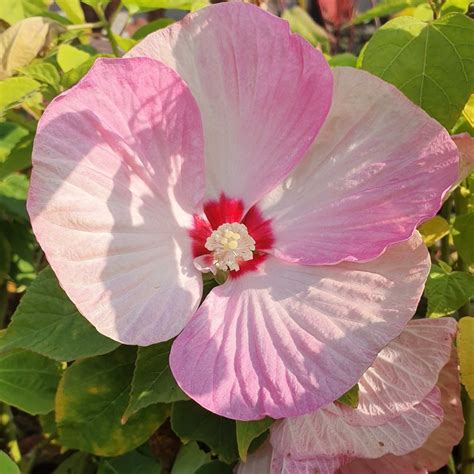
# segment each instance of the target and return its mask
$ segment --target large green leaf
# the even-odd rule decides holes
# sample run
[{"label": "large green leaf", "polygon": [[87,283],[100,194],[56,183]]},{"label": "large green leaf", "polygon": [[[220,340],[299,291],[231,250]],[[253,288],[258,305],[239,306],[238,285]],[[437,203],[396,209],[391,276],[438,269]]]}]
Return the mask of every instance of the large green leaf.
[{"label": "large green leaf", "polygon": [[28,351],[16,350],[0,355],[0,400],[16,407],[33,415],[49,413],[54,407],[54,398],[60,378],[60,367],[58,363],[41,355]]},{"label": "large green leaf", "polygon": [[56,398],[56,419],[60,440],[63,446],[80,450],[102,456],[119,456],[139,446],[146,441],[167,417],[168,411],[166,405],[153,405],[132,416],[124,425],[122,421],[122,416],[127,406],[137,349],[129,346],[122,346],[113,352],[105,355],[80,360],[75,362],[66,370],[59,386]]},{"label": "large green leaf", "polygon": [[0,19],[5,21],[11,25],[29,16],[40,15],[47,11],[47,7],[52,2],[49,0],[0,0]]},{"label": "large green leaf", "polygon": [[274,420],[267,417],[263,419],[255,421],[236,421],[236,433],[239,455],[242,461],[246,461],[249,448],[253,440],[257,438],[261,435],[270,427]]},{"label": "large green leaf", "polygon": [[81,7],[80,0],[56,0],[57,5],[63,10],[69,20],[74,23],[80,24],[85,22],[85,18],[84,13]]},{"label": "large green leaf", "polygon": [[362,59],[362,67],[370,72],[395,85],[408,97],[448,129],[454,126],[473,90],[474,80],[474,21],[462,14],[450,14],[429,23],[410,17],[400,17],[388,22],[375,33],[365,49]]},{"label": "large green leaf", "polygon": [[216,453],[221,459],[227,462],[234,462],[238,457],[238,453],[235,421],[211,413],[192,401],[182,401],[173,403],[171,415],[171,423],[173,431],[185,442],[190,441],[201,441],[208,445],[212,452]]},{"label": "large green leaf", "polygon": [[0,472],[3,474],[20,474],[20,469],[6,453],[2,451],[0,451]]},{"label": "large green leaf", "polygon": [[456,216],[453,226],[453,237],[456,248],[465,263],[469,265],[474,265],[474,212],[472,212],[467,214]]},{"label": "large green leaf", "polygon": [[160,465],[152,458],[144,455],[137,451],[133,451],[122,456],[111,458],[103,458],[100,462],[97,474],[129,474],[133,473],[146,474],[160,474],[161,470]]},{"label": "large green leaf", "polygon": [[196,442],[190,442],[180,448],[170,474],[193,474],[201,466],[209,462],[210,460],[210,454],[201,450]]},{"label": "large green leaf", "polygon": [[138,351],[130,396],[130,400],[126,411],[123,417],[127,418],[141,409],[156,403],[170,403],[175,401],[184,400],[188,398],[177,385],[171,372],[169,365],[169,353],[173,341],[169,341],[146,347],[140,347]]},{"label": "large green leaf", "polygon": [[29,183],[28,178],[22,174],[13,174],[0,181],[0,208],[3,208],[6,212],[19,219],[27,220],[26,204],[26,200]]},{"label": "large green leaf", "polygon": [[93,326],[79,313],[60,286],[51,268],[46,268],[38,276],[21,300],[19,305],[5,334],[0,340],[0,350],[15,348],[29,349],[59,361],[70,361],[80,358],[103,354],[113,351],[119,344],[97,332]]},{"label": "large green leaf", "polygon": [[429,317],[439,317],[452,314],[468,301],[470,297],[474,296],[474,275],[464,272],[445,270],[439,266],[433,264],[425,289],[425,295],[428,300],[428,304],[427,313]]}]

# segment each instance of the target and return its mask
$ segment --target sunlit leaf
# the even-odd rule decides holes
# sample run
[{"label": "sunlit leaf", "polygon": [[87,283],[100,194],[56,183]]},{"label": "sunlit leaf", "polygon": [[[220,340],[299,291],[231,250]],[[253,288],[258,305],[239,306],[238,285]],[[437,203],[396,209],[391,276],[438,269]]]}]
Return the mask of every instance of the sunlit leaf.
[{"label": "sunlit leaf", "polygon": [[462,317],[459,322],[459,330],[457,338],[457,346],[460,365],[461,379],[471,399],[474,399],[474,350],[473,352],[474,344],[474,317]]},{"label": "sunlit leaf", "polygon": [[26,97],[39,89],[41,84],[37,81],[28,77],[13,77],[0,81],[0,110],[17,105],[20,102]]},{"label": "sunlit leaf", "polygon": [[474,78],[474,49],[471,44],[474,33],[474,21],[462,14],[450,14],[429,23],[410,17],[400,17],[388,22],[374,34],[363,54],[362,67],[370,72],[395,85],[416,104],[449,129],[455,124],[473,90]]},{"label": "sunlit leaf", "polygon": [[448,234],[450,229],[449,224],[443,217],[439,216],[435,216],[418,227],[418,231],[421,233],[424,242],[427,247],[429,247],[433,245],[442,238]]},{"label": "sunlit leaf", "polygon": [[433,265],[425,287],[425,295],[428,300],[427,316],[432,317],[439,317],[452,314],[468,301],[470,297],[474,296],[474,275],[464,272],[455,271],[449,272],[437,265]]},{"label": "sunlit leaf", "polygon": [[67,72],[78,67],[90,59],[90,55],[84,51],[67,44],[63,44],[58,47],[57,60],[59,65],[64,72]]},{"label": "sunlit leaf", "polygon": [[83,11],[80,4],[80,0],[56,0],[57,5],[63,10],[69,20],[73,23],[80,24],[85,22],[84,12]]}]

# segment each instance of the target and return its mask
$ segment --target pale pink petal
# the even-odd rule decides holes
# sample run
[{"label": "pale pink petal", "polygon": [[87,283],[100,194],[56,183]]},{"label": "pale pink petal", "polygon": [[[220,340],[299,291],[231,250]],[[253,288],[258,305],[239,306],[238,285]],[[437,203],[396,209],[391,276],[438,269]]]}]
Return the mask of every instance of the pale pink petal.
[{"label": "pale pink petal", "polygon": [[56,98],[46,111],[39,124],[33,155],[33,169],[28,205],[34,231],[62,286],[83,315],[102,333],[124,343],[146,345],[171,338],[179,332],[196,309],[201,296],[202,284],[199,272],[194,268],[187,228],[191,222],[191,214],[199,209],[204,194],[203,147],[202,130],[198,108],[187,86],[170,68],[154,60],[142,59],[99,59],[85,78],[75,87]]},{"label": "pale pink petal", "polygon": [[172,370],[181,388],[192,398],[212,412],[235,419],[257,419],[267,415],[276,418],[308,413],[339,397],[355,384],[374,360],[377,354],[389,341],[398,336],[416,308],[431,263],[418,233],[412,239],[390,248],[376,261],[364,264],[346,263],[334,266],[302,266],[286,263],[270,257],[263,262],[259,268],[212,290],[194,317],[175,341],[170,358]]},{"label": "pale pink petal", "polygon": [[458,184],[466,178],[474,171],[474,138],[466,133],[456,135],[452,136],[452,140],[453,139],[458,149],[459,153],[460,163],[460,167],[459,176],[456,184]]},{"label": "pale pink petal", "polygon": [[346,460],[351,457],[378,458],[388,453],[402,455],[411,452],[413,448],[422,446],[432,431],[441,424],[443,413],[440,404],[440,392],[436,386],[423,401],[388,422],[376,426],[354,425],[348,424],[343,417],[336,415],[325,409],[319,410],[311,414],[285,420],[274,425],[271,431],[271,442],[274,449],[280,456],[290,458],[299,461],[310,460],[316,464],[320,455],[325,466],[328,457],[340,458]]},{"label": "pale pink petal", "polygon": [[332,74],[323,56],[301,37],[291,34],[286,22],[252,5],[237,2],[214,5],[186,16],[184,20],[150,35],[128,53],[129,56],[147,56],[162,61],[175,69],[188,84],[199,105],[203,120],[205,140],[207,196],[216,199],[223,191],[228,197],[241,199],[247,208],[282,180],[299,161],[313,141],[329,110],[332,92]]},{"label": "pale pink petal", "polygon": [[438,386],[441,392],[441,405],[444,411],[442,424],[433,431],[423,446],[404,456],[386,455],[378,459],[358,459],[340,469],[340,474],[377,474],[381,473],[388,474],[424,474],[430,471],[436,471],[448,463],[453,447],[459,443],[463,435],[463,428],[464,422],[460,397],[460,386],[456,353],[453,348],[451,358],[439,375]]},{"label": "pale pink petal", "polygon": [[334,97],[328,117],[315,142],[305,158],[283,183],[260,202],[264,217],[272,218],[275,237],[274,255],[285,260],[307,264],[332,264],[342,261],[367,261],[381,254],[388,245],[407,239],[419,223],[435,215],[441,204],[443,196],[458,176],[458,155],[456,147],[445,130],[424,112],[413,104],[394,87],[364,71],[350,68],[335,68],[334,73]]},{"label": "pale pink petal", "polygon": [[239,463],[235,474],[280,474],[281,469],[272,469],[272,456],[273,450],[268,440],[252,454],[248,455],[246,463]]},{"label": "pale pink petal", "polygon": [[364,374],[359,383],[359,404],[356,410],[350,408],[345,405],[337,404],[332,409],[333,413],[343,417],[348,424],[363,424],[367,426],[374,426],[388,421],[415,406],[431,391],[436,384],[440,371],[449,359],[452,350],[453,338],[456,333],[457,323],[453,318],[441,318],[439,319],[419,319],[410,321],[400,336],[384,348],[377,357],[374,363]]}]

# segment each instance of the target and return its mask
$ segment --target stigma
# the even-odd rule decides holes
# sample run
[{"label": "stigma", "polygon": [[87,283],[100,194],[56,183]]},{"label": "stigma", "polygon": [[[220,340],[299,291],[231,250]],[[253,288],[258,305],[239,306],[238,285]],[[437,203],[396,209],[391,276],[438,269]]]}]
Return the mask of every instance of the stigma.
[{"label": "stigma", "polygon": [[227,271],[239,271],[239,262],[252,260],[255,249],[255,240],[249,235],[247,227],[243,224],[237,223],[227,223],[219,226],[207,239],[205,245],[206,249],[210,251],[212,256],[213,264],[218,270]]}]

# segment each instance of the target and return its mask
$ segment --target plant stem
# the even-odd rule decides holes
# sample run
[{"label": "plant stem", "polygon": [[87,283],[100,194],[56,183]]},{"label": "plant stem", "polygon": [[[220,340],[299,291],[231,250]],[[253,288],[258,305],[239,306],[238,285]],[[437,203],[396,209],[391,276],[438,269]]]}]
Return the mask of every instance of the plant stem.
[{"label": "plant stem", "polygon": [[106,31],[107,37],[110,43],[113,53],[116,57],[120,57],[120,53],[118,45],[111,28],[111,24],[105,15],[104,11],[100,5],[96,8],[96,12],[100,20]]},{"label": "plant stem", "polygon": [[[450,257],[449,238],[449,234],[441,239],[441,258],[445,263],[450,264]],[[450,219],[453,201],[452,194],[447,199],[443,205],[441,209],[441,216],[449,223]]]},{"label": "plant stem", "polygon": [[461,446],[461,452],[462,462],[460,474],[474,474],[474,412],[473,401],[469,397],[463,388],[462,396],[463,402],[463,409],[465,421],[464,434]]},{"label": "plant stem", "polygon": [[3,428],[3,432],[6,439],[6,444],[8,453],[13,460],[18,464],[21,460],[21,454],[18,443],[16,437],[16,428],[14,422],[12,413],[10,408],[7,404],[1,403],[0,406],[0,411],[1,423]]},{"label": "plant stem", "polygon": [[88,23],[69,25],[65,28],[69,31],[81,29],[86,29],[103,27],[105,26],[103,22],[99,20],[99,22],[92,23]]}]

